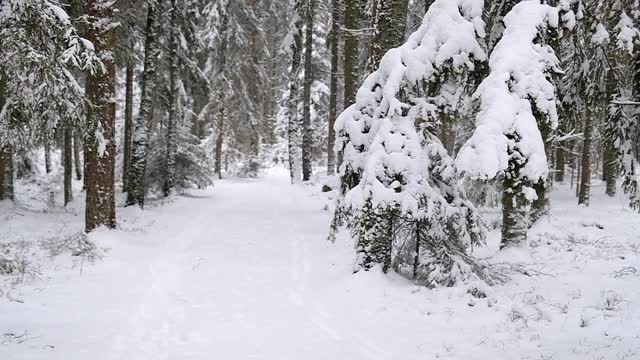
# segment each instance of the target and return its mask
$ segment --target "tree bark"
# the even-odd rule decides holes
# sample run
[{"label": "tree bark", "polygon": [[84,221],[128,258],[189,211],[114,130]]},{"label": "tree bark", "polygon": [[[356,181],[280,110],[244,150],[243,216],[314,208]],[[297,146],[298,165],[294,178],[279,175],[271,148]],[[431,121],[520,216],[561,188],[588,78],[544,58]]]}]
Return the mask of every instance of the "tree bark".
[{"label": "tree bark", "polygon": [[131,157],[132,136],[133,120],[133,93],[134,69],[132,64],[128,63],[126,67],[125,94],[124,123],[123,159],[123,166],[122,189],[123,193],[128,191],[128,181]]},{"label": "tree bark", "polygon": [[157,85],[156,82],[156,64],[161,53],[158,30],[163,0],[151,0],[148,5],[148,10],[146,28],[145,51],[144,67],[141,84],[141,97],[140,114],[134,126],[128,184],[127,185],[127,205],[132,205],[136,204],[143,208],[145,199],[145,179],[146,173],[148,141],[154,114],[153,103]]},{"label": "tree bark", "polygon": [[374,24],[375,31],[370,53],[368,71],[374,71],[378,68],[380,60],[387,51],[402,44],[404,40],[408,4],[408,0],[378,0],[377,6],[376,17]]},{"label": "tree bark", "polygon": [[72,124],[64,124],[63,133],[64,131],[63,158],[64,188],[64,204],[65,206],[72,201],[73,197],[72,183],[73,175],[73,149],[72,128]]},{"label": "tree bark", "polygon": [[564,182],[565,170],[566,164],[565,155],[565,151],[562,145],[556,148],[555,159],[554,174],[556,182]]},{"label": "tree bark", "polygon": [[302,176],[303,181],[309,181],[312,173],[311,155],[312,149],[311,108],[311,88],[313,81],[313,68],[312,63],[313,41],[313,35],[314,25],[313,20],[314,16],[313,12],[314,4],[313,0],[307,0],[305,15],[305,50],[303,100],[303,115],[302,138]]},{"label": "tree bark", "polygon": [[617,168],[615,159],[616,151],[613,147],[606,139],[603,148],[603,179],[606,185],[605,190],[605,194],[608,196],[613,197],[616,195],[617,175]]},{"label": "tree bark", "polygon": [[293,41],[290,48],[291,58],[291,67],[289,77],[289,95],[287,103],[288,117],[288,126],[287,130],[288,140],[288,150],[290,174],[291,183],[298,182],[300,171],[298,159],[300,152],[300,140],[298,114],[299,93],[298,84],[298,78],[301,62],[302,38],[302,14],[303,8],[302,0],[295,0],[294,9],[295,17],[295,21],[292,25]]},{"label": "tree bark", "polygon": [[73,155],[75,171],[76,180],[82,180],[82,163],[80,157],[80,150],[82,146],[80,138],[81,138],[79,129],[73,129]]},{"label": "tree bark", "polygon": [[229,19],[226,11],[223,15],[221,33],[222,40],[218,49],[218,59],[219,63],[218,70],[218,81],[217,98],[218,116],[216,126],[215,161],[214,170],[218,178],[221,179],[222,165],[222,150],[224,138],[225,120],[226,115],[225,106],[226,106],[225,101],[226,98],[223,86],[227,69],[227,48],[229,39],[228,28]]},{"label": "tree bark", "polygon": [[586,116],[585,117],[584,137],[582,150],[581,167],[581,175],[578,199],[578,204],[587,206],[589,205],[590,195],[591,169],[591,152],[593,128],[592,113],[590,108],[591,104],[587,104]]},{"label": "tree bark", "polygon": [[327,175],[335,175],[336,167],[335,137],[336,137],[334,126],[337,116],[337,106],[339,73],[339,41],[340,21],[339,21],[341,6],[340,0],[332,0],[332,7],[331,11],[332,21],[330,36],[331,65],[330,84],[329,114],[328,123],[327,160]]},{"label": "tree bark", "polygon": [[169,110],[167,128],[167,143],[165,163],[166,168],[163,189],[164,197],[169,196],[175,187],[176,179],[177,133],[177,122],[178,100],[179,93],[178,62],[179,33],[178,32],[178,15],[177,0],[171,0],[171,9],[170,39],[169,43],[170,49],[170,56],[169,60],[170,64],[169,73],[170,82],[169,101]]},{"label": "tree bark", "polygon": [[44,135],[43,143],[44,143],[45,166],[45,170],[47,174],[51,173],[52,169],[51,158],[51,141],[49,132],[45,130]]},{"label": "tree bark", "polygon": [[9,200],[14,201],[15,198],[14,193],[14,172],[13,151],[13,147],[10,145],[6,145],[0,149],[0,164],[3,166],[0,166],[0,172],[2,172],[0,187],[2,189],[1,193],[0,200],[5,199]]},{"label": "tree bark", "polygon": [[344,42],[344,90],[343,94],[344,100],[344,110],[354,103],[358,78],[358,39],[356,35],[351,32],[357,30],[360,8],[360,0],[345,0],[344,25],[347,31]]},{"label": "tree bark", "polygon": [[[84,143],[87,187],[85,218],[85,231],[89,232],[102,225],[115,229],[116,221],[114,183],[115,157],[116,153],[114,136],[115,130],[115,65],[112,54],[115,46],[115,34],[114,27],[110,25],[114,15],[114,6],[111,0],[87,0],[86,5],[89,18],[94,19],[87,37],[93,44],[97,54],[102,60],[102,67],[96,73],[89,76],[87,86],[88,98],[92,105],[88,115],[87,139]],[[102,139],[96,139],[96,133],[101,133]]]}]

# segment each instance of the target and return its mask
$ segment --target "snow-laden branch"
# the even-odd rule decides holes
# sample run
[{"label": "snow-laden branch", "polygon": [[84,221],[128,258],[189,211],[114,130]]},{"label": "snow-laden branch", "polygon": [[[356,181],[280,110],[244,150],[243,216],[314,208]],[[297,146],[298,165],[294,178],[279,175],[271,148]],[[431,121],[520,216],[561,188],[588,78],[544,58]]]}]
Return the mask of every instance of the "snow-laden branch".
[{"label": "snow-laden branch", "polygon": [[481,110],[476,119],[476,129],[473,135],[462,148],[456,161],[457,165],[471,176],[481,178],[493,178],[507,169],[514,156],[522,156],[523,166],[519,174],[532,181],[536,181],[547,176],[548,170],[543,139],[540,132],[536,113],[541,114],[552,130],[557,126],[558,118],[556,103],[555,85],[550,81],[550,74],[558,70],[559,62],[552,48],[540,40],[548,28],[557,28],[561,21],[571,28],[575,22],[575,18],[571,12],[561,13],[567,9],[552,7],[534,0],[522,2],[516,5],[504,19],[506,27],[503,36],[496,46],[489,60],[490,74],[481,84],[476,93],[481,102]]},{"label": "snow-laden branch", "polygon": [[[420,139],[415,125],[416,119],[425,119],[436,110],[436,105],[427,101],[426,95],[418,91],[426,83],[434,80],[441,71],[451,69],[453,73],[474,68],[474,61],[486,61],[486,55],[478,39],[485,36],[482,16],[484,0],[437,0],[429,9],[420,28],[410,36],[405,44],[389,51],[384,55],[377,70],[367,77],[356,96],[356,102],[338,117],[335,128],[337,133],[336,150],[343,152],[344,160],[340,171],[343,175],[347,172],[365,172],[364,177],[371,187],[383,187],[390,193],[395,193],[395,184],[382,185],[376,179],[379,172],[383,171],[383,165],[401,173],[408,172],[413,174],[423,168]],[[369,151],[372,144],[381,149],[387,147],[390,153],[385,156],[383,152]],[[424,174],[416,175],[410,181],[419,181]]]}]

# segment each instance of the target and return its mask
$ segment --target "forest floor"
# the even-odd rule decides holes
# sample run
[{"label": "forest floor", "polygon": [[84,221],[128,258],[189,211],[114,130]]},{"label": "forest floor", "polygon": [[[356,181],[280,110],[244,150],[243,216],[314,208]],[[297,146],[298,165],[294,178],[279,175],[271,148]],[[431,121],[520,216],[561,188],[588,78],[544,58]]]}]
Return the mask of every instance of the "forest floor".
[{"label": "forest floor", "polygon": [[[95,231],[86,242],[80,235],[83,218],[79,199],[69,209],[0,205],[0,244],[22,269],[14,275],[0,277],[0,359],[7,360],[174,360],[226,359],[305,360],[519,359],[577,360],[592,359],[640,359],[640,215],[624,208],[623,199],[606,199],[596,186],[591,208],[578,208],[570,189],[562,187],[553,193],[552,215],[530,230],[528,246],[498,252],[498,231],[493,231],[486,247],[476,253],[505,268],[527,267],[528,275],[514,275],[508,283],[490,287],[478,284],[431,290],[416,286],[399,276],[375,271],[352,275],[353,245],[342,235],[333,245],[325,240],[330,219],[327,194],[320,193],[317,186],[289,186],[286,175],[275,171],[256,180],[222,180],[210,188],[144,209],[119,208],[119,229]],[[487,297],[473,297],[468,290],[479,287]]]}]

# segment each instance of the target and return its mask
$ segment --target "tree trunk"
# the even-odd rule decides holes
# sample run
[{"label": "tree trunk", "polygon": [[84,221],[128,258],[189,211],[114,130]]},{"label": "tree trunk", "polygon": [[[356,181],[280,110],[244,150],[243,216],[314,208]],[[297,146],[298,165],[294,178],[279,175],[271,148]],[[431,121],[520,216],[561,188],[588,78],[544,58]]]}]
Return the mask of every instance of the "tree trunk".
[{"label": "tree trunk", "polygon": [[14,174],[13,151],[13,147],[10,145],[5,145],[4,148],[0,149],[0,172],[2,172],[0,187],[2,189],[0,192],[0,200],[7,199],[12,201],[15,199],[14,194]]},{"label": "tree trunk", "polygon": [[[288,116],[288,126],[287,130],[288,140],[288,150],[290,174],[291,182],[294,183],[298,181],[300,172],[298,158],[300,154],[300,134],[298,116],[299,90],[298,85],[298,78],[301,62],[302,38],[302,16],[295,16],[295,20],[291,30],[293,37],[293,41],[290,46],[291,62],[291,71],[289,75],[289,97],[287,102]],[[294,9],[294,14],[302,15],[303,7],[302,0],[295,0]]]},{"label": "tree trunk", "polygon": [[133,120],[133,93],[134,71],[134,66],[129,62],[126,67],[125,94],[124,123],[123,159],[123,168],[122,189],[123,193],[128,191],[128,181],[131,157],[132,136]]},{"label": "tree trunk", "polygon": [[80,150],[82,145],[81,142],[80,130],[76,129],[73,129],[73,155],[75,171],[76,180],[82,180],[82,163],[80,157]]},{"label": "tree trunk", "polygon": [[52,169],[51,158],[51,141],[49,132],[45,130],[43,143],[44,143],[45,166],[45,170],[47,174],[51,173]]},{"label": "tree trunk", "polygon": [[312,149],[311,109],[311,88],[313,81],[312,53],[313,51],[313,21],[314,15],[313,11],[314,5],[314,0],[307,0],[305,15],[305,47],[304,76],[303,101],[303,115],[302,138],[302,173],[303,181],[309,181],[312,173],[311,155]]},{"label": "tree trunk", "polygon": [[565,151],[561,144],[560,146],[556,148],[555,158],[554,175],[556,182],[564,182],[565,170]]},{"label": "tree trunk", "polygon": [[214,170],[220,180],[222,177],[222,150],[224,138],[225,120],[226,113],[225,110],[226,91],[223,87],[224,82],[227,69],[227,55],[226,51],[229,39],[228,28],[228,24],[229,20],[226,11],[223,15],[221,33],[222,40],[218,50],[218,59],[219,63],[218,70],[218,82],[217,97],[218,117],[216,127],[215,161]]},{"label": "tree trunk", "polygon": [[512,180],[504,178],[503,182],[502,203],[502,216],[501,243],[500,247],[504,248],[509,246],[516,245],[526,242],[527,237],[528,224],[526,206],[526,201],[521,193],[513,191],[507,191],[514,185]]},{"label": "tree trunk", "polygon": [[408,0],[378,0],[377,7],[375,25],[375,32],[370,53],[368,70],[374,71],[378,68],[380,60],[387,51],[402,44],[404,40],[408,4]]},{"label": "tree trunk", "polygon": [[[6,191],[5,190],[5,182],[4,178],[8,161],[5,159],[4,152],[4,147],[0,144],[0,200],[4,200]],[[6,101],[6,79],[3,73],[0,71],[0,111],[4,108]]]},{"label": "tree trunk", "polygon": [[609,141],[605,140],[603,148],[603,179],[606,184],[605,194],[613,198],[616,194],[617,174],[617,168],[615,158],[616,151],[613,147]]},{"label": "tree trunk", "polygon": [[328,122],[327,160],[327,175],[335,175],[336,167],[335,138],[336,136],[334,127],[337,116],[337,109],[338,87],[339,77],[338,73],[339,69],[339,38],[340,24],[339,19],[341,7],[340,0],[332,0],[332,8],[331,12],[332,20],[332,25],[330,35],[331,66],[330,83],[329,115]]},{"label": "tree trunk", "polygon": [[145,197],[145,178],[147,159],[147,151],[149,135],[153,120],[154,112],[153,105],[156,86],[156,64],[161,53],[158,30],[162,6],[162,0],[157,0],[148,2],[148,10],[146,28],[145,51],[144,67],[141,84],[141,96],[140,115],[134,125],[129,176],[127,187],[127,205],[132,205],[136,204],[143,208]]},{"label": "tree trunk", "polygon": [[358,78],[358,40],[356,35],[351,32],[357,31],[360,8],[360,0],[345,0],[344,25],[348,32],[345,34],[343,58],[344,60],[344,110],[354,103]]},{"label": "tree trunk", "polygon": [[73,197],[72,183],[73,175],[73,149],[72,128],[72,124],[64,124],[63,133],[64,131],[63,158],[64,186],[64,204],[65,206],[72,201]]},{"label": "tree trunk", "polygon": [[[95,19],[88,33],[88,38],[93,44],[97,54],[102,60],[102,69],[89,77],[87,85],[88,98],[91,102],[92,108],[88,115],[87,139],[84,144],[85,156],[87,187],[85,217],[85,231],[89,232],[101,225],[114,229],[116,222],[114,183],[115,157],[116,153],[115,144],[115,64],[112,55],[115,45],[115,27],[106,25],[112,21],[115,12],[114,6],[111,1],[101,0],[89,0],[86,4],[87,11],[90,19]],[[98,131],[101,135],[102,139],[95,138]]]},{"label": "tree trunk", "polygon": [[222,149],[224,138],[224,131],[225,109],[223,105],[220,105],[216,127],[216,132],[215,157],[215,161],[214,170],[218,178],[222,180],[221,170],[222,172]]},{"label": "tree trunk", "polygon": [[163,189],[164,197],[169,196],[175,187],[176,179],[177,133],[177,119],[179,88],[179,84],[178,73],[179,69],[178,58],[179,36],[178,29],[178,15],[177,0],[171,0],[171,9],[170,39],[169,43],[170,49],[170,56],[169,60],[170,64],[169,73],[170,88],[169,95],[169,110],[167,128],[167,143],[165,163],[166,168]]},{"label": "tree trunk", "polygon": [[585,117],[584,137],[582,150],[581,167],[581,175],[578,199],[578,204],[587,206],[589,205],[590,195],[591,169],[591,156],[592,138],[593,130],[592,113],[590,108],[591,104],[587,104],[586,116]]}]

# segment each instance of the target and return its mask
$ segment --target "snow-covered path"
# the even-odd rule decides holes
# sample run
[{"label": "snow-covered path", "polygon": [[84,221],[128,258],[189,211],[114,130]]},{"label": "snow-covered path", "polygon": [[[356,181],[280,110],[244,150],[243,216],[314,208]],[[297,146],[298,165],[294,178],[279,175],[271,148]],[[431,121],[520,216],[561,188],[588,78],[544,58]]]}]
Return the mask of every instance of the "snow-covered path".
[{"label": "snow-covered path", "polygon": [[[329,283],[349,272],[350,263],[330,263],[334,254],[326,254],[330,246],[326,241],[328,213],[321,209],[327,200],[313,199],[301,188],[292,188],[281,176],[259,181],[224,181],[192,198],[180,198],[167,209],[150,209],[129,223],[149,222],[138,227],[121,224],[123,231],[97,233],[94,237],[98,243],[111,249],[108,256],[94,266],[84,266],[82,275],[71,273],[64,279],[53,279],[33,291],[43,293],[40,298],[10,305],[23,314],[5,320],[0,313],[0,323],[18,332],[24,329],[34,337],[22,344],[20,350],[30,349],[18,356],[10,351],[9,358],[32,359],[211,359],[215,354],[227,359],[295,359],[303,355],[308,359],[339,359],[378,358],[376,346],[363,339],[363,349],[354,349],[352,330],[344,325],[349,322],[328,311],[316,300]],[[0,354],[8,349],[0,347]]]},{"label": "snow-covered path", "polygon": [[[0,360],[208,360],[213,359],[316,360],[511,359],[640,359],[640,274],[616,275],[618,270],[638,266],[640,244],[634,236],[640,225],[614,202],[600,205],[601,210],[579,209],[561,202],[557,208],[558,224],[543,225],[530,248],[503,253],[498,261],[517,259],[553,276],[517,276],[508,285],[484,288],[487,298],[473,298],[467,291],[470,285],[428,291],[392,274],[385,275],[375,272],[351,274],[352,246],[342,238],[333,245],[325,241],[330,215],[324,208],[328,200],[314,189],[289,185],[285,175],[271,175],[259,180],[224,180],[213,188],[176,199],[174,203],[142,210],[123,208],[118,231],[98,231],[91,236],[100,246],[111,248],[106,257],[92,265],[70,268],[68,261],[56,260],[56,269],[40,279],[20,286],[9,296],[0,299],[0,342]],[[28,216],[15,218],[0,230],[24,234],[34,222]],[[41,224],[68,221],[69,216],[44,214],[37,221]],[[600,229],[593,226],[603,215],[617,225]],[[63,226],[80,228],[81,217]],[[9,333],[23,336],[19,342],[5,335]],[[598,240],[613,237],[618,245]]]}]

